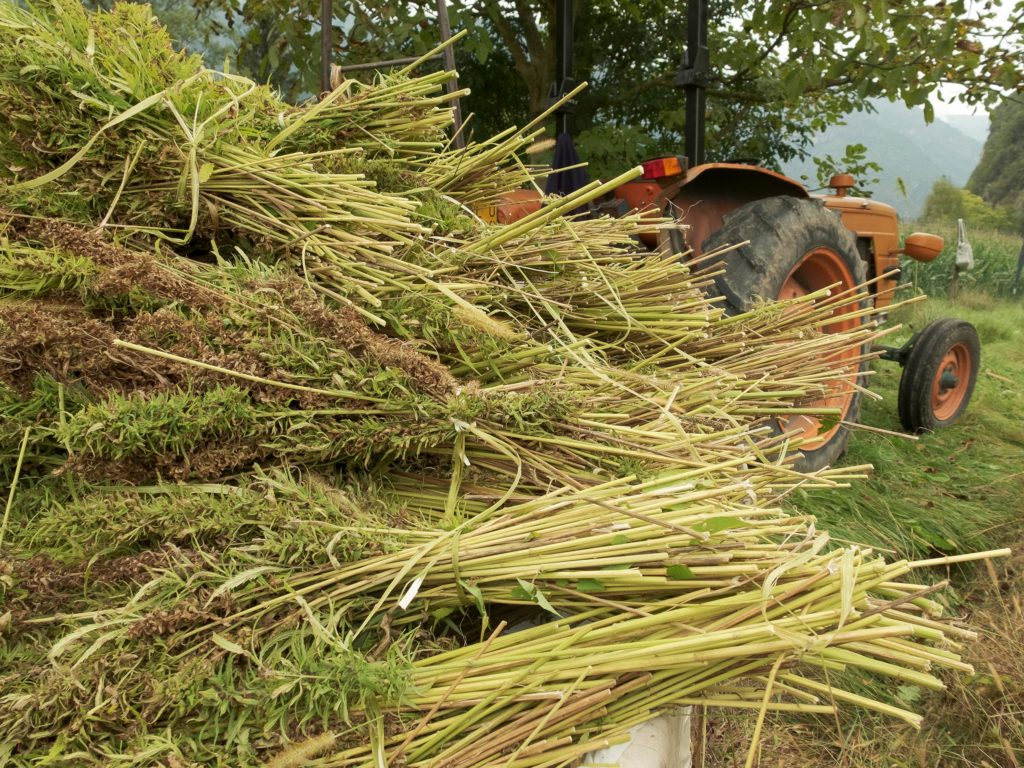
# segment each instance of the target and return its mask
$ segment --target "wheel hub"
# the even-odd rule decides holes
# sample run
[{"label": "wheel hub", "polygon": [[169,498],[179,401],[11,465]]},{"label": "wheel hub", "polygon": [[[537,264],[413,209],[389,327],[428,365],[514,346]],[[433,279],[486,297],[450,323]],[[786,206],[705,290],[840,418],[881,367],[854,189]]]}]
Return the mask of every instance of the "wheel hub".
[{"label": "wheel hub", "polygon": [[951,367],[942,372],[939,379],[939,384],[940,394],[945,392],[947,390],[957,387],[959,383],[959,379],[955,372]]},{"label": "wheel hub", "polygon": [[964,343],[956,343],[946,351],[938,368],[932,386],[932,408],[935,418],[942,421],[952,418],[957,412],[967,393],[971,364],[970,351]]}]

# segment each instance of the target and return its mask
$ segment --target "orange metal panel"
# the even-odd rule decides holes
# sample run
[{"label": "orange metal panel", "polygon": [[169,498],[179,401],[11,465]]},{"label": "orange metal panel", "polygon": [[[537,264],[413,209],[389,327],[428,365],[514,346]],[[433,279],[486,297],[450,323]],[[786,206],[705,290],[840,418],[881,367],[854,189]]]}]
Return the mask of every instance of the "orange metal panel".
[{"label": "orange metal panel", "polygon": [[[701,256],[701,245],[708,236],[722,226],[726,215],[731,211],[750,202],[772,196],[785,195],[804,198],[810,195],[801,184],[779,173],[761,167],[731,163],[709,163],[689,169],[685,175],[630,182],[617,188],[613,194],[625,202],[629,208],[653,217],[670,214],[686,225],[685,238],[694,258]],[[839,213],[845,226],[868,244],[869,276],[875,277],[899,266],[900,243],[898,218],[893,207],[873,200],[848,196],[827,195],[821,197],[827,207]],[[503,195],[498,203],[477,212],[486,221],[505,224],[514,222],[540,209],[542,197],[534,190],[518,190]],[[875,285],[876,307],[880,309],[891,304],[897,279],[885,279]],[[646,247],[657,247],[657,234],[650,233],[640,236]]]},{"label": "orange metal panel", "polygon": [[480,208],[476,212],[481,219],[489,223],[508,224],[513,223],[540,209],[541,205],[541,195],[534,189],[521,189],[503,193],[500,198],[498,203]]},{"label": "orange metal panel", "polygon": [[[661,198],[664,183],[671,181],[674,177],[665,177],[657,180],[642,180],[629,182],[618,187],[613,192],[614,196],[625,201],[630,210],[639,211],[644,215],[655,219],[663,215],[662,210],[664,202]],[[640,233],[639,238],[646,247],[653,249],[657,247],[657,232]]]},{"label": "orange metal panel", "polygon": [[[861,238],[868,240],[871,245],[869,265],[869,277],[876,277],[899,267],[900,255],[899,223],[895,209],[884,203],[864,198],[828,195],[822,196],[825,206],[839,213],[845,226]],[[874,287],[876,309],[885,308],[892,303],[895,289],[899,283],[898,279],[888,278],[877,282]]]},{"label": "orange metal panel", "polygon": [[654,211],[653,215],[660,215],[659,209],[656,202],[662,191],[662,186],[655,181],[632,181],[617,187],[614,191],[614,196],[625,201],[630,209],[645,212]]}]

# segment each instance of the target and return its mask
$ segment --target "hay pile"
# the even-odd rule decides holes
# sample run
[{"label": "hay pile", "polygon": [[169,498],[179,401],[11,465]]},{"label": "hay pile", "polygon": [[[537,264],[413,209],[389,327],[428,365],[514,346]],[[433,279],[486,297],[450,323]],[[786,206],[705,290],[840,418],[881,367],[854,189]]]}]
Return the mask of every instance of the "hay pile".
[{"label": "hay pile", "polygon": [[[0,10],[0,235],[0,482],[11,491],[0,525],[0,762],[18,766],[561,766],[615,740],[660,709],[698,701],[821,713],[847,701],[915,721],[916,715],[824,685],[816,670],[857,668],[924,686],[940,686],[929,667],[964,668],[952,639],[971,636],[941,621],[929,588],[901,581],[914,564],[890,563],[862,548],[835,549],[809,518],[779,508],[792,489],[840,484],[862,468],[802,475],[791,469],[794,447],[770,425],[773,413],[812,410],[845,350],[866,348],[876,329],[823,335],[832,311],[864,297],[815,295],[728,318],[700,292],[709,279],[657,254],[635,254],[634,237],[651,223],[634,218],[577,221],[560,217],[637,172],[556,201],[511,227],[486,226],[471,210],[543,174],[518,159],[539,132],[533,125],[457,151],[448,146],[447,75],[398,72],[367,86],[348,81],[314,105],[290,107],[245,79],[211,72],[173,48],[146,7],[127,5],[92,15],[70,0],[48,0],[27,11],[2,0]],[[551,621],[517,632],[507,628],[541,616]]]}]

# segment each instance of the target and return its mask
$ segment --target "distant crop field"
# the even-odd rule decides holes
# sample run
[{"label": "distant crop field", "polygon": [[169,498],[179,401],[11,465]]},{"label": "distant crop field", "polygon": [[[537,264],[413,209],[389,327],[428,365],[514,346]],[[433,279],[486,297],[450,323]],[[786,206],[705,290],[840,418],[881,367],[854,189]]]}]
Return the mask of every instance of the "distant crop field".
[{"label": "distant crop field", "polygon": [[[960,289],[980,291],[994,297],[1011,296],[1016,269],[1022,246],[1022,236],[990,230],[972,230],[968,228],[968,239],[972,245],[976,266],[971,270],[960,275],[959,283]],[[915,288],[934,298],[948,297],[950,293],[957,238],[957,230],[955,222],[930,221],[917,223],[909,231],[921,230],[941,235],[945,238],[946,246],[942,254],[933,262],[926,264],[908,261],[904,265],[904,278],[913,281]]]}]

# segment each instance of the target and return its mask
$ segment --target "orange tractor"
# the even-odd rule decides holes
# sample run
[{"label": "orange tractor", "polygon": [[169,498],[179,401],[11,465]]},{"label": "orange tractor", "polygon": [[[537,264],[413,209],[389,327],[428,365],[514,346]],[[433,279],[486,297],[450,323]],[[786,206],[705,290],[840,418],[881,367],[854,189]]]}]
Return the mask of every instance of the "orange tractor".
[{"label": "orange tractor", "polygon": [[[919,232],[908,236],[901,247],[898,218],[892,206],[849,194],[856,182],[847,174],[834,175],[830,183],[832,194],[812,196],[803,184],[768,169],[746,163],[704,163],[704,84],[708,73],[707,0],[696,0],[688,6],[688,45],[676,82],[686,93],[686,155],[660,158],[643,163],[644,176],[614,190],[614,199],[600,206],[603,212],[646,211],[680,221],[686,227],[672,228],[645,237],[645,246],[697,258],[720,247],[741,245],[723,254],[723,270],[715,279],[715,288],[730,312],[746,311],[761,299],[792,298],[838,284],[841,291],[868,282],[875,310],[882,312],[891,304],[898,283],[901,254],[925,262],[933,259],[943,250],[943,238]],[[945,318],[928,325],[901,348],[880,348],[881,357],[903,365],[898,406],[901,422],[908,431],[930,430],[954,422],[968,405],[979,367],[980,345],[974,328],[965,322]],[[803,415],[779,418],[779,430],[802,435],[800,468],[812,471],[833,463],[844,451],[848,432],[844,424],[857,421],[861,393],[850,386],[836,386],[822,404],[841,410],[841,419],[828,421]],[[572,14],[570,0],[557,0],[559,81],[553,93],[558,96],[571,91]],[[514,194],[490,213],[497,222],[511,222],[540,207],[539,194],[524,190]],[[865,320],[855,306],[847,306],[825,330],[849,330]],[[559,132],[567,132],[568,120],[565,112],[559,115]]]}]

